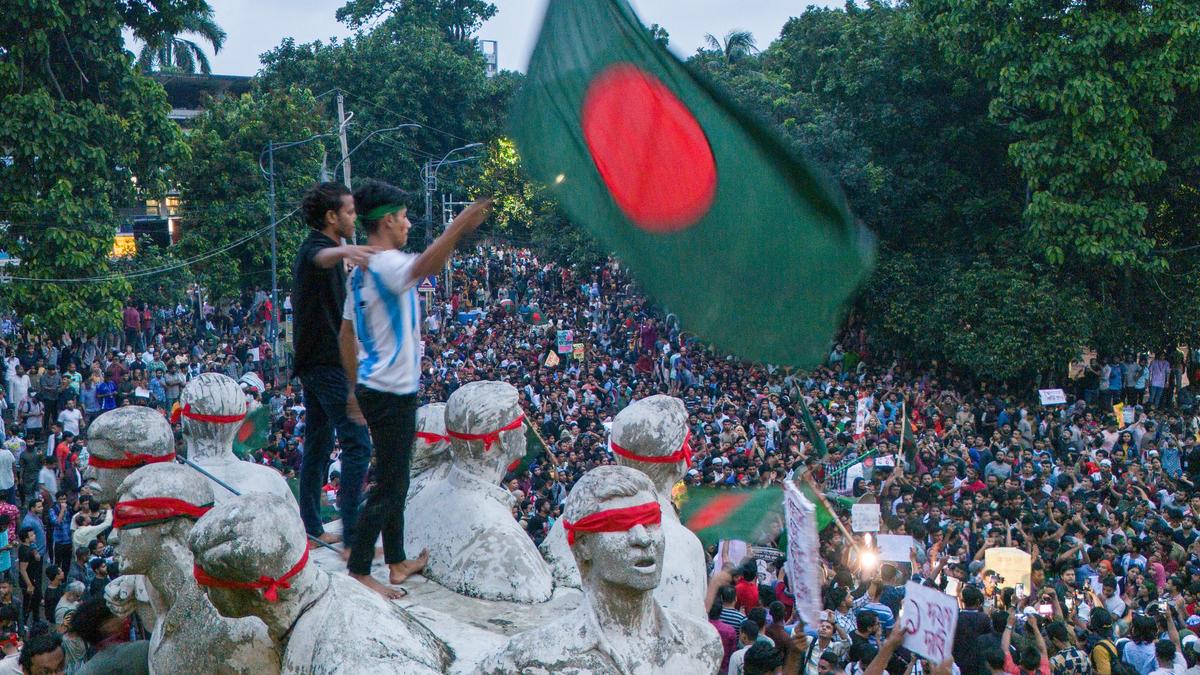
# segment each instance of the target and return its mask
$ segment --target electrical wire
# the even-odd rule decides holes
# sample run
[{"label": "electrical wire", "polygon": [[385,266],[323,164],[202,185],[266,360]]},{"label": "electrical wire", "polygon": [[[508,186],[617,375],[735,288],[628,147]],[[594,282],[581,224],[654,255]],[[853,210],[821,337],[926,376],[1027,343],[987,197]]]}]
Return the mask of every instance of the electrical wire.
[{"label": "electrical wire", "polygon": [[403,114],[374,102],[363,96],[340,87],[341,93],[351,96],[376,108],[407,122],[420,124],[424,127],[454,139],[468,143],[475,142],[425,123],[420,122]]},{"label": "electrical wire", "polygon": [[94,283],[149,276],[171,271],[192,265],[214,257],[245,244],[269,231],[297,212],[300,207],[296,207],[275,222],[252,232],[240,238],[211,251],[174,263],[158,267],[124,273],[115,273],[101,276],[70,278],[50,278],[10,276],[4,278],[9,281],[52,283]]}]

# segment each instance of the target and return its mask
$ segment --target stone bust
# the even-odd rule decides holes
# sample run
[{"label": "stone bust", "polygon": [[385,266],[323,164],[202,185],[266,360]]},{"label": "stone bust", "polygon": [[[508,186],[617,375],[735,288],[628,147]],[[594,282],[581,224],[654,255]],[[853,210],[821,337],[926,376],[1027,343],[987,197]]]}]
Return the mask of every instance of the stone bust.
[{"label": "stone bust", "polygon": [[431,479],[408,503],[406,510],[406,548],[428,548],[429,560],[423,575],[458,593],[485,599],[530,603],[547,601],[553,593],[552,574],[529,537],[512,516],[513,497],[498,485],[507,467],[524,457],[526,446],[517,389],[506,383],[480,380],[461,387],[450,396],[445,408],[445,430],[450,439],[451,466],[444,477]]},{"label": "stone bust", "polygon": [[150,642],[149,665],[151,673],[201,672],[219,674],[267,674],[279,672],[279,656],[262,621],[252,617],[237,619],[220,617],[193,579],[193,558],[187,544],[187,537],[200,513],[212,504],[213,492],[208,480],[191,468],[170,463],[149,465],[132,473],[119,487],[116,509],[116,523],[119,534],[118,555],[122,572],[141,576],[149,585],[157,617]]},{"label": "stone bust", "polygon": [[411,500],[429,483],[444,477],[450,469],[449,437],[445,435],[445,403],[431,403],[421,406],[417,411],[416,436],[414,440],[410,469],[411,477],[407,499]]},{"label": "stone bust", "polygon": [[[654,484],[662,510],[662,530],[666,544],[661,581],[654,594],[662,606],[702,618],[708,617],[704,605],[707,577],[703,547],[697,537],[680,522],[670,498],[673,486],[684,477],[691,460],[691,450],[688,444],[687,411],[681,399],[664,395],[654,395],[632,403],[617,414],[612,422],[610,447],[617,465],[636,469],[647,475]],[[556,581],[570,587],[580,587],[581,581],[560,518],[542,544],[542,551],[554,572]]]},{"label": "stone bust", "polygon": [[503,674],[550,673],[646,675],[665,673],[716,673],[724,653],[716,630],[705,620],[660,606],[653,593],[662,578],[664,544],[658,495],[651,480],[641,472],[624,466],[599,466],[583,475],[567,497],[564,513],[571,549],[582,578],[584,599],[580,606],[557,622],[514,636],[500,651],[484,660],[482,672]]},{"label": "stone bust", "polygon": [[[188,458],[241,493],[262,492],[278,495],[298,509],[295,499],[283,477],[274,469],[238,459],[233,452],[233,442],[248,409],[246,398],[237,382],[226,375],[215,373],[203,373],[189,382],[182,391],[179,403],[181,407],[176,414],[181,422]],[[232,494],[219,485],[213,485],[214,495],[218,503]]]},{"label": "stone bust", "polygon": [[224,617],[256,617],[262,620],[281,657],[281,671],[286,674],[325,675],[389,674],[422,675],[445,672],[453,659],[448,647],[401,608],[346,575],[331,575],[309,562],[306,536],[302,523],[293,506],[273,494],[253,493],[224,500],[197,521],[188,538],[195,561],[194,575],[218,612]]},{"label": "stone bust", "polygon": [[89,462],[87,471],[97,500],[102,503],[110,503],[115,499],[118,487],[124,479],[139,467],[161,461],[173,461],[175,448],[174,437],[170,424],[159,412],[145,406],[125,406],[108,411],[97,417],[88,428],[88,442]]}]

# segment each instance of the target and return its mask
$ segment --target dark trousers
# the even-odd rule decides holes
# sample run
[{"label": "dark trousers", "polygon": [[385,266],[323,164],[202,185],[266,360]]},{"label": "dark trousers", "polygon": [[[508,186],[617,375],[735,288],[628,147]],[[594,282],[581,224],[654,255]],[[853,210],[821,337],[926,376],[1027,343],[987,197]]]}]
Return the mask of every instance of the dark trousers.
[{"label": "dark trousers", "polygon": [[73,557],[73,545],[71,541],[60,543],[54,543],[51,549],[52,557],[52,564],[57,565],[65,571],[69,570]]},{"label": "dark trousers", "polygon": [[377,391],[360,386],[356,390],[356,396],[371,433],[376,459],[376,481],[361,517],[356,537],[353,542],[348,567],[350,573],[362,575],[369,575],[378,536],[382,533],[385,559],[388,564],[406,561],[403,541],[404,533],[404,508],[409,485],[411,456],[416,427],[417,398],[415,394],[399,395]]},{"label": "dark trousers", "polygon": [[371,448],[367,427],[353,422],[346,415],[348,388],[344,371],[339,368],[320,366],[308,370],[301,376],[306,414],[306,425],[299,481],[299,503],[301,515],[307,534],[319,537],[324,531],[320,517],[321,491],[326,481],[335,435],[341,446],[341,475],[337,506],[343,525],[343,541],[351,542],[355,534],[363,485],[370,460]]}]

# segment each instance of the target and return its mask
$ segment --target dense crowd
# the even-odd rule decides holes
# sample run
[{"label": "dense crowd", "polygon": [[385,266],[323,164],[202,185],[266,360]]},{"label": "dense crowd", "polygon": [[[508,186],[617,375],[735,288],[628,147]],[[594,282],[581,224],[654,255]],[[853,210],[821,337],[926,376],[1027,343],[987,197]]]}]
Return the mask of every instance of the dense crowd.
[{"label": "dense crowd", "polygon": [[[963,606],[954,638],[955,672],[1065,673],[1180,672],[1196,667],[1200,614],[1200,492],[1200,417],[1193,391],[1196,361],[1178,350],[1098,359],[1080,366],[1066,383],[1067,404],[1042,406],[1035,387],[977,382],[940,368],[911,368],[881,353],[853,318],[823,366],[806,372],[743,363],[715,354],[646,300],[614,260],[583,273],[546,262],[528,250],[496,245],[460,253],[424,309],[421,400],[442,401],[464,383],[481,379],[505,380],[516,386],[545,450],[504,482],[514,497],[514,516],[539,544],[559,517],[567,491],[584,471],[612,461],[606,431],[614,414],[631,401],[660,392],[680,397],[690,413],[692,460],[686,481],[691,486],[770,487],[801,476],[833,495],[880,503],[883,532],[914,537],[910,560],[873,564],[872,542],[833,526],[822,531],[824,621],[810,627],[805,672],[926,672],[934,668],[898,646],[897,619],[908,579],[949,591]],[[207,303],[198,295],[174,308],[126,306],[121,332],[104,337],[36,336],[12,318],[4,322],[4,440],[0,460],[0,633],[15,640],[52,629],[69,636],[76,665],[107,641],[131,631],[103,613],[103,587],[118,571],[107,539],[112,511],[87,489],[87,425],[95,416],[121,405],[143,404],[168,412],[189,378],[211,370],[232,376],[273,411],[271,439],[250,458],[294,478],[303,456],[304,408],[288,378],[286,354],[277,360],[268,341],[271,301],[260,291],[232,301]],[[717,591],[710,618],[723,635],[729,672],[750,672],[786,651],[797,623],[780,561],[765,580],[754,561],[721,561],[709,550]],[[988,549],[1018,547],[1033,556],[1029,584],[1016,585],[984,567]],[[331,510],[340,483],[335,451],[325,488]],[[802,419],[801,405],[812,414],[815,438]]]}]

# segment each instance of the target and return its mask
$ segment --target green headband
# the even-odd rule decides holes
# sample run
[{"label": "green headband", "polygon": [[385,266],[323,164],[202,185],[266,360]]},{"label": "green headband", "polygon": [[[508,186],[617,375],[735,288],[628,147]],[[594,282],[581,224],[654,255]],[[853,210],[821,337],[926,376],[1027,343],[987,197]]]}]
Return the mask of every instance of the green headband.
[{"label": "green headband", "polygon": [[385,204],[376,207],[364,215],[358,216],[358,221],[364,223],[368,221],[376,221],[392,213],[399,212],[407,207],[402,204]]}]

